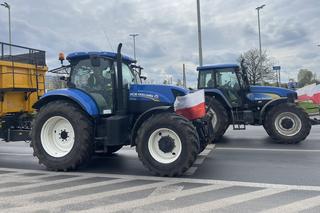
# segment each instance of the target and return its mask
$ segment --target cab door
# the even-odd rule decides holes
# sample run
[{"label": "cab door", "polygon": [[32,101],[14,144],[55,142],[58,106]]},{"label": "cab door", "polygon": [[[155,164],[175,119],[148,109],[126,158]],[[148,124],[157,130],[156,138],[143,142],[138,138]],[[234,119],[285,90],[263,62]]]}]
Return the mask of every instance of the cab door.
[{"label": "cab door", "polygon": [[241,87],[239,83],[239,80],[237,75],[235,69],[231,68],[227,68],[223,69],[218,69],[214,71],[215,75],[214,74],[215,79],[214,80],[215,88],[219,89],[222,92],[233,107],[240,107],[242,106],[242,102]]},{"label": "cab door", "polygon": [[98,107],[101,114],[109,114],[113,113],[114,106],[113,99],[113,88],[114,83],[113,81],[114,75],[114,71],[113,60],[105,57],[93,57],[77,60],[72,62],[71,67],[71,76],[70,81],[72,86],[85,92],[89,94],[95,101]]}]

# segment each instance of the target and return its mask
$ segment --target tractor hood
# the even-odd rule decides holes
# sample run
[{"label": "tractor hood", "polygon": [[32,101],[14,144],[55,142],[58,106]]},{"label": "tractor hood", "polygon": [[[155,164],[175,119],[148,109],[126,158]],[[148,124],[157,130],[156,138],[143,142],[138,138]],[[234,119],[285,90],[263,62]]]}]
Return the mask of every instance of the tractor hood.
[{"label": "tractor hood", "polygon": [[295,99],[297,98],[297,94],[295,91],[284,88],[275,87],[269,86],[250,86],[250,93],[247,95],[251,96],[250,99],[255,99],[261,97],[259,98],[266,99],[273,99],[281,97],[286,97]]},{"label": "tractor hood", "polygon": [[130,100],[135,101],[149,101],[165,103],[172,105],[174,102],[177,96],[181,96],[185,95],[189,93],[189,90],[185,89],[181,87],[169,85],[163,85],[141,84],[136,84],[130,86]]}]

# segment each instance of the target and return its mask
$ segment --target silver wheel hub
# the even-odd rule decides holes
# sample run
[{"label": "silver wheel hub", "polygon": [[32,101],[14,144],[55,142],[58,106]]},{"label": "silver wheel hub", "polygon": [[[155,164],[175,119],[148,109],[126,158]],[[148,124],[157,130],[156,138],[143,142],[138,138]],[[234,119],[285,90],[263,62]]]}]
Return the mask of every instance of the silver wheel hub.
[{"label": "silver wheel hub", "polygon": [[210,107],[208,111],[208,113],[212,118],[211,117],[211,122],[213,129],[215,129],[217,124],[217,115],[215,111]]},{"label": "silver wheel hub", "polygon": [[289,137],[293,136],[299,133],[302,128],[302,123],[300,118],[295,114],[291,112],[283,112],[276,117],[275,121],[275,125],[276,129],[281,135]]},{"label": "silver wheel hub", "polygon": [[46,121],[42,127],[40,135],[41,139],[41,143],[43,148],[46,152],[48,154],[53,157],[57,157],[57,158],[66,156],[72,149],[74,145],[75,134],[74,131],[73,127],[69,121],[65,118],[61,116],[55,116],[50,118]]},{"label": "silver wheel hub", "polygon": [[180,139],[176,132],[170,129],[166,128],[162,128],[155,130],[150,136],[148,142],[148,149],[152,157],[157,161],[164,164],[168,164],[173,162],[178,159],[181,153],[182,149],[182,144]]}]

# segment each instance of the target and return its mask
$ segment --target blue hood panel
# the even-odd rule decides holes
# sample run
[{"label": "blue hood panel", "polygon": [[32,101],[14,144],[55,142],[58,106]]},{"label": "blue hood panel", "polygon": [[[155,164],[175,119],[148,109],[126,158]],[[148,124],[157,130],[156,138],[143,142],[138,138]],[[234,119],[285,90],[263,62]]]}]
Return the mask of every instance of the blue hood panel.
[{"label": "blue hood panel", "polygon": [[281,97],[286,97],[291,93],[295,93],[295,91],[283,88],[268,86],[250,86],[250,91],[253,93],[265,93],[276,94],[280,96]]},{"label": "blue hood panel", "polygon": [[295,91],[283,88],[268,86],[250,86],[250,93],[246,96],[251,100],[268,100],[284,97],[294,96],[296,93]]},{"label": "blue hood panel", "polygon": [[136,84],[130,86],[130,98],[128,98],[132,101],[149,101],[160,102],[164,103],[173,104],[175,100],[175,95],[174,97],[173,90],[174,90],[178,91],[181,95],[185,95],[189,93],[189,90],[185,89],[181,87],[169,85],[162,85],[142,84]]}]

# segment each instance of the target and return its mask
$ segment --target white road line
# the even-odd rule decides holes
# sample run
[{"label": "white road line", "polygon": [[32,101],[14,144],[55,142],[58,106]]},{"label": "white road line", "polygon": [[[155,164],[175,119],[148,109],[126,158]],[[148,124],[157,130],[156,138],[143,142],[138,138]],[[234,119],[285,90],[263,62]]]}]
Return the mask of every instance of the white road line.
[{"label": "white road line", "polygon": [[93,212],[91,213],[100,212],[113,212],[122,211],[139,207],[144,206],[163,201],[168,200],[169,200],[173,197],[174,197],[178,198],[202,193],[227,187],[228,186],[218,185],[213,185],[209,186],[205,186],[191,189],[178,192],[169,193],[164,195],[149,197],[130,201],[119,203],[93,208],[88,210],[76,211],[79,212],[84,212],[88,213]]},{"label": "white road line", "polygon": [[19,169],[1,168],[10,171],[17,171],[29,173],[44,173],[60,175],[77,175],[85,177],[107,177],[112,178],[135,179],[143,180],[162,181],[166,181],[181,182],[181,181],[190,183],[211,184],[217,184],[235,186],[255,187],[266,188],[282,189],[295,190],[303,190],[316,191],[320,191],[320,186],[297,185],[274,184],[266,183],[249,182],[233,181],[218,180],[206,179],[182,178],[184,179],[178,178],[158,177],[154,176],[130,175],[112,174],[92,173],[75,172],[59,173],[55,173],[38,170],[27,170]]},{"label": "white road line", "polygon": [[[169,193],[177,192],[181,192],[182,191],[184,187],[182,186],[176,185],[172,185],[174,186],[168,186],[158,187],[147,197],[157,196]],[[177,197],[173,197],[169,200],[175,200],[176,198]]]},{"label": "white road line", "polygon": [[[43,197],[62,193],[71,192],[79,190],[88,189],[94,187],[104,186],[109,185],[130,181],[130,179],[114,179],[116,180],[111,180],[99,182],[76,186],[68,187],[60,189],[55,189],[48,191],[39,192],[35,192],[24,195],[11,196],[7,197],[2,197],[0,201],[0,205],[3,204],[13,203],[11,204],[19,204],[19,206],[25,206],[29,204],[30,204],[30,200],[39,197]],[[17,199],[19,202],[17,203]]]},{"label": "white road line", "polygon": [[298,201],[285,205],[274,208],[264,211],[261,212],[265,213],[269,213],[288,212],[299,212],[305,210],[310,209],[314,207],[320,206],[320,196],[315,196],[317,197],[314,197]]},{"label": "white road line", "polygon": [[184,175],[189,176],[193,175],[196,171],[198,168],[199,167],[193,166],[189,168],[184,174]]},{"label": "white road line", "polygon": [[7,212],[32,212],[40,210],[55,209],[57,209],[66,205],[74,204],[75,205],[79,203],[93,201],[97,199],[105,198],[117,195],[125,194],[127,193],[141,191],[152,188],[174,184],[178,183],[179,182],[174,182],[170,181],[172,182],[163,182],[143,185],[124,188],[125,189],[111,190],[111,191],[95,193],[87,195],[78,195],[80,196],[75,195],[75,197],[69,198],[64,199],[50,202],[50,201],[43,203],[34,203],[30,205],[20,207],[8,209]]},{"label": "white road line", "polygon": [[202,156],[198,156],[195,162],[194,161],[194,165],[201,165],[203,163],[206,158],[207,157]]},{"label": "white road line", "polygon": [[231,205],[237,204],[256,199],[276,194],[286,191],[288,191],[284,189],[264,189],[256,191],[242,194],[229,197],[212,201],[207,202],[194,205],[182,208],[180,208],[172,210],[165,211],[164,213],[177,213],[182,212],[186,213],[201,212],[213,211],[219,209],[230,206]]},{"label": "white road line", "polygon": [[320,151],[320,150],[311,150],[295,149],[281,149],[265,148],[248,148],[232,147],[217,147],[216,150],[227,150],[244,151],[267,151],[284,152],[304,152],[315,153],[319,153]]},{"label": "white road line", "polygon": [[13,156],[32,156],[32,157],[34,156],[30,153],[12,153],[0,152],[0,155]]},{"label": "white road line", "polygon": [[[1,178],[0,180],[0,184],[5,184],[13,182],[32,182],[34,181],[39,183],[40,179],[41,178],[52,177],[57,176],[57,174],[51,173],[52,174],[47,174],[43,173],[43,175],[35,176],[23,176],[22,174],[26,173],[24,172],[20,172],[22,173],[16,173],[9,175],[9,174],[6,176]],[[1,188],[0,191],[1,193]]]},{"label": "white road line", "polygon": [[82,178],[81,176],[79,177],[66,178],[52,181],[38,182],[26,185],[10,187],[8,188],[0,189],[0,191],[1,193],[6,192],[14,192],[22,190],[31,189],[35,187],[51,185],[52,184],[57,184],[72,181],[76,181],[86,179],[88,179],[88,177],[83,176]]}]

